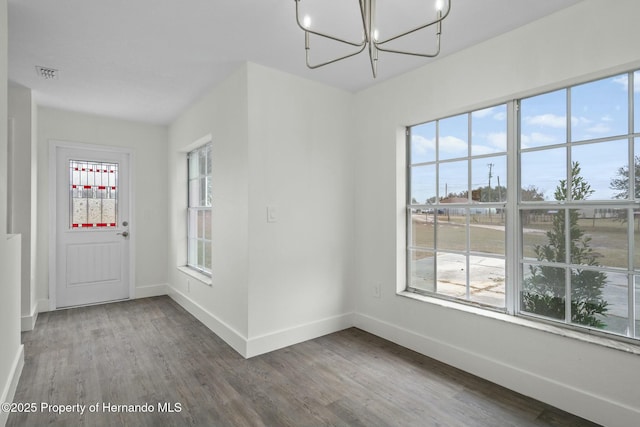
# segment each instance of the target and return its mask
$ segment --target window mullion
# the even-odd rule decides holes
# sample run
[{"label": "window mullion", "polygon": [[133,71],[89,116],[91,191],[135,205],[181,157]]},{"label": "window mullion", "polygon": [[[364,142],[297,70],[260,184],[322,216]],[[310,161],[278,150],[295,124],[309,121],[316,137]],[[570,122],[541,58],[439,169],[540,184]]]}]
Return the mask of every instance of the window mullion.
[{"label": "window mullion", "polygon": [[438,270],[438,245],[439,225],[440,217],[438,213],[440,206],[440,120],[436,120],[435,135],[436,139],[435,150],[436,165],[435,169],[436,185],[436,196],[434,210],[434,239],[433,246],[434,262],[433,287],[434,293],[438,293],[438,279],[439,275]]},{"label": "window mullion", "polygon": [[[471,268],[470,252],[471,246],[470,217],[470,210],[468,207],[464,209],[465,215],[465,235],[466,239],[465,258],[466,262],[465,269],[466,295],[466,300],[471,300],[470,272]],[[467,123],[467,200],[467,204],[471,204],[472,194],[472,142],[472,114],[468,112]]]},{"label": "window mullion", "polygon": [[405,160],[407,165],[405,177],[405,188],[406,192],[405,203],[405,227],[406,231],[405,252],[405,278],[407,287],[412,286],[411,275],[412,250],[410,248],[412,245],[413,240],[412,219],[412,209],[411,205],[413,204],[412,195],[412,186],[411,182],[412,170],[411,145],[411,128],[407,126],[405,133]]},{"label": "window mullion", "polygon": [[518,176],[519,164],[519,105],[518,101],[512,101],[508,103],[507,114],[507,188],[505,228],[505,250],[506,254],[505,261],[505,299],[507,312],[514,315],[518,310],[518,297],[521,286],[520,274],[521,246],[522,235],[519,231],[520,215],[518,207],[520,188]]},{"label": "window mullion", "polygon": [[[566,185],[565,189],[566,193],[564,202],[573,203],[573,193],[572,184],[573,184],[571,147],[572,133],[572,115],[571,88],[567,88],[566,93],[566,109],[567,113],[566,122]],[[565,322],[571,324],[571,290],[573,285],[571,281],[571,267],[565,267],[565,304],[564,309]],[[561,208],[564,213],[565,247],[565,262],[568,266],[571,262],[571,235],[570,220],[571,210],[567,208]]]},{"label": "window mullion", "polygon": [[628,283],[628,335],[634,339],[636,336],[636,317],[637,313],[635,311],[635,267],[635,240],[634,236],[635,230],[635,209],[631,207],[627,209],[627,232],[629,237],[628,242],[629,247],[628,254],[628,265],[629,271],[627,283]]},{"label": "window mullion", "polygon": [[[628,335],[632,338],[636,338],[636,315],[638,315],[635,310],[636,302],[635,293],[636,280],[635,271],[636,267],[635,262],[635,208],[629,207],[627,211],[628,259],[628,265],[629,271],[627,283],[628,285]],[[630,136],[628,140],[628,200],[637,203],[635,156],[635,138]],[[634,80],[635,76],[635,72],[629,72],[628,75],[628,129],[629,135],[633,135],[635,130],[635,108],[636,108],[634,96],[635,84]]]},{"label": "window mullion", "polygon": [[627,87],[628,93],[628,106],[629,104],[628,113],[628,133],[633,134],[635,130],[635,114],[634,112],[636,107],[634,103],[634,98],[635,84],[634,80],[635,74],[634,72],[628,72],[628,83]]}]

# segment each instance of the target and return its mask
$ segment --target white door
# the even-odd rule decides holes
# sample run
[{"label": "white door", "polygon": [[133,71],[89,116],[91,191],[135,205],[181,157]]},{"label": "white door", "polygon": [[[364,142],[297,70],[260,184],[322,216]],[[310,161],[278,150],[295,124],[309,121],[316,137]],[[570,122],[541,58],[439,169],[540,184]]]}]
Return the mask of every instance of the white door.
[{"label": "white door", "polygon": [[55,227],[55,307],[59,308],[125,299],[130,297],[129,258],[130,245],[129,228],[129,154],[123,152],[61,147],[50,147],[56,150],[56,168],[55,197],[56,210]]}]

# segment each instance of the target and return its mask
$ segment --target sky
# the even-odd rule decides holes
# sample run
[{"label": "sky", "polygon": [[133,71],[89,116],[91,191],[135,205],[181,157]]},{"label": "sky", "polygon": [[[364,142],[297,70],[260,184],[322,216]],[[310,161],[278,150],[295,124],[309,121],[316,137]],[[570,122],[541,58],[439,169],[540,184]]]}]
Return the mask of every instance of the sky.
[{"label": "sky", "polygon": [[[627,73],[591,82],[521,100],[520,116],[521,120],[520,137],[522,153],[521,164],[523,189],[533,185],[544,193],[546,200],[553,200],[553,194],[560,180],[566,178],[567,148],[550,146],[566,143],[569,132],[573,142],[615,137],[611,141],[572,145],[570,153],[571,160],[580,162],[582,174],[594,191],[589,200],[612,200],[616,192],[609,188],[611,180],[616,177],[619,168],[628,164],[628,138],[615,139],[619,135],[627,135],[629,119],[629,81]],[[438,160],[453,160],[440,163],[439,197],[467,190],[468,174],[468,154],[471,149],[471,189],[490,185],[493,189],[497,184],[506,185],[506,138],[507,116],[505,104],[473,112],[470,117],[464,114],[440,120]],[[411,163],[435,162],[436,158],[436,130],[435,121],[411,127]],[[436,195],[436,164],[415,166],[412,171],[412,196],[420,203]],[[633,88],[635,133],[640,133],[640,71],[635,71]],[[640,137],[636,141],[635,155],[640,155]],[[474,155],[496,155],[474,159]],[[469,124],[471,128],[471,145],[469,148]]]}]

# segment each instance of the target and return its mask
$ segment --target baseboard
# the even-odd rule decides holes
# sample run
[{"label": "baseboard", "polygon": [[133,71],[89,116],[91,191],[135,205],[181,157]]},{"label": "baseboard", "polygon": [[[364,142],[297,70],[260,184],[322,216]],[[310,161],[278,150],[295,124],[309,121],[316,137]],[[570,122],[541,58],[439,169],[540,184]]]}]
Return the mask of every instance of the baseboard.
[{"label": "baseboard", "polygon": [[[0,397],[0,403],[9,402],[13,402],[24,364],[24,346],[20,345],[12,366],[11,372],[6,384],[4,385],[2,393]],[[9,413],[0,410],[0,426],[5,426],[8,419]]]},{"label": "baseboard", "polygon": [[[134,289],[135,295],[132,297],[136,299],[166,295],[168,294],[169,284],[156,284],[154,285],[149,285],[137,287]],[[37,319],[37,313],[41,313],[51,311],[50,303],[49,299],[43,299],[39,300],[38,299],[36,317]],[[33,328],[29,329],[24,329],[26,320],[23,316],[22,331],[34,329]],[[35,319],[33,319],[33,325],[35,325]]]},{"label": "baseboard", "polygon": [[407,348],[520,393],[600,424],[612,426],[617,425],[621,426],[636,425],[640,415],[638,409],[594,395],[567,384],[556,381],[485,356],[415,332],[362,314],[354,314],[354,326]]},{"label": "baseboard", "polygon": [[206,326],[228,344],[236,351],[244,357],[246,357],[247,349],[247,340],[244,336],[201,306],[183,293],[168,285],[168,295],[181,306]]},{"label": "baseboard", "polygon": [[251,338],[247,341],[247,358],[252,357],[312,339],[348,328],[353,326],[353,313],[349,313],[320,320],[297,326]]},{"label": "baseboard", "polygon": [[21,331],[24,332],[33,330],[35,326],[39,311],[38,310],[38,303],[32,307],[32,310],[29,315],[21,317]]},{"label": "baseboard", "polygon": [[49,299],[39,299],[37,305],[37,309],[38,313],[41,313],[50,311],[50,303]]},{"label": "baseboard", "polygon": [[157,284],[153,285],[149,285],[137,287],[136,286],[134,299],[152,297],[166,295],[168,294],[169,286],[168,284]]}]

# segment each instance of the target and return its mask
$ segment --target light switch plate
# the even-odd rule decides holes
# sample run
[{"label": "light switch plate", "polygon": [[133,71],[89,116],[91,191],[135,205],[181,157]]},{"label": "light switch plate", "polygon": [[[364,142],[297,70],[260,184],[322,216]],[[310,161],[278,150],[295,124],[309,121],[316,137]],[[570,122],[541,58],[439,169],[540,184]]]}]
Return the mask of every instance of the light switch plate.
[{"label": "light switch plate", "polygon": [[278,218],[278,216],[277,207],[273,206],[267,206],[267,222],[272,223],[277,222]]}]

